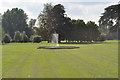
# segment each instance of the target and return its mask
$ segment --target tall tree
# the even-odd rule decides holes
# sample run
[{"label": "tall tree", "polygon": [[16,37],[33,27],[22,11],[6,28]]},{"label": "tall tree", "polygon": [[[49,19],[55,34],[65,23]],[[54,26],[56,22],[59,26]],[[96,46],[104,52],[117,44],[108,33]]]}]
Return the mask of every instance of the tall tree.
[{"label": "tall tree", "polygon": [[39,27],[46,27],[47,21],[47,17],[49,13],[53,7],[51,3],[46,3],[45,5],[44,3],[44,8],[42,12],[40,13],[38,17],[38,21]]},{"label": "tall tree", "polygon": [[87,41],[91,41],[89,42],[93,41],[96,41],[99,37],[100,36],[100,32],[99,32],[97,24],[94,23],[96,22],[88,21],[86,25],[87,25]]},{"label": "tall tree", "polygon": [[79,20],[74,20],[73,23],[74,24],[73,28],[73,32],[72,36],[73,40],[77,41],[81,41],[81,42],[85,40],[86,36],[87,28],[85,22],[83,20],[77,19]]},{"label": "tall tree", "polygon": [[26,14],[22,9],[14,8],[11,10],[8,9],[6,12],[5,11],[2,17],[2,26],[4,29],[5,33],[11,34],[9,35],[13,38],[15,30],[16,31],[24,31],[27,26],[27,21],[26,23],[27,18],[28,18]]},{"label": "tall tree", "polygon": [[48,21],[49,23],[48,18],[49,14],[51,10],[53,7],[51,3],[46,3],[48,4],[44,4],[44,8],[43,11],[39,14],[38,19],[38,23],[37,21],[38,28],[36,28],[36,34],[41,36],[43,40],[49,40],[48,35],[49,37],[49,32],[48,34],[49,30],[47,26]]},{"label": "tall tree", "polygon": [[64,24],[65,25],[61,26],[62,30],[61,28],[61,32],[63,36],[63,40],[67,40],[65,41],[67,42],[71,40],[71,34],[73,33],[71,33],[73,29],[72,28],[73,26],[72,21],[69,17],[65,17]]},{"label": "tall tree", "polygon": [[105,7],[105,10],[101,17],[99,21],[100,29],[101,32],[102,30],[102,33],[108,34],[110,32],[114,32],[118,31],[119,28],[120,30],[119,22],[120,24],[119,12],[120,14],[120,4],[115,4],[117,5],[112,5],[107,7],[106,9]]},{"label": "tall tree", "polygon": [[56,5],[53,7],[53,10],[52,8],[49,14],[51,15],[48,15],[48,19],[47,28],[49,32],[47,33],[49,33],[49,37],[50,37],[52,33],[57,32],[59,35],[59,42],[62,40],[64,40],[64,34],[63,29],[65,26],[65,22],[66,18],[65,20],[65,16],[64,12],[65,14],[64,6],[60,4]]}]

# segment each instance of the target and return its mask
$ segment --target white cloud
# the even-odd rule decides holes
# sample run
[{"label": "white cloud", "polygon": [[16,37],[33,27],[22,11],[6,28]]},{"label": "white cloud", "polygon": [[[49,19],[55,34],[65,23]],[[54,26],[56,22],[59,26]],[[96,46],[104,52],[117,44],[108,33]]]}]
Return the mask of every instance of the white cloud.
[{"label": "white cloud", "polygon": [[115,3],[108,2],[110,3],[106,2],[101,2],[103,3],[99,2],[96,3],[92,2],[87,2],[85,3],[70,3],[66,4],[66,12],[70,18],[71,17],[73,19],[82,19],[86,21],[84,22],[91,21],[89,20],[94,21],[98,24],[98,21],[101,15],[101,13],[105,12],[104,11],[104,7],[105,8]]},{"label": "white cloud", "polygon": [[[0,14],[1,12],[3,14],[7,9],[11,9],[16,7],[21,8],[26,12],[29,18],[37,18],[38,14],[42,11],[43,7],[43,5],[44,3],[53,2],[54,5],[60,3],[65,7],[65,10],[68,16],[73,19],[82,19],[86,21],[84,22],[86,22],[91,20],[96,22],[96,24],[99,19],[99,17],[104,10],[104,8],[112,4],[114,4],[120,1],[118,0],[0,0]],[[93,3],[96,2],[98,3]]]},{"label": "white cloud", "polygon": [[0,0],[1,3],[10,3],[8,4],[13,3],[11,4],[16,3],[25,2],[38,3],[42,3],[55,2],[116,2],[116,3],[120,1],[118,0]]}]

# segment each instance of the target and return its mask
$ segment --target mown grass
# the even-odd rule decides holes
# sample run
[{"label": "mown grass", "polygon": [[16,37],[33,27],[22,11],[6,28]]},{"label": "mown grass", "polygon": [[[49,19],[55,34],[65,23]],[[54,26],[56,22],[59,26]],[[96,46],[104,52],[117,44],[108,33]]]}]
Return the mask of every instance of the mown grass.
[{"label": "mown grass", "polygon": [[60,44],[60,46],[77,46],[81,48],[77,49],[58,49],[54,50],[46,49],[37,49],[37,47],[42,46],[48,46],[52,44],[47,44],[46,42],[38,43],[13,43],[7,44],[2,46],[2,71],[3,69],[2,76],[4,78],[117,78],[118,76],[118,43],[115,41],[106,41],[106,42],[95,44]]},{"label": "mown grass", "polygon": [[2,77],[2,45],[0,45],[0,80]]}]

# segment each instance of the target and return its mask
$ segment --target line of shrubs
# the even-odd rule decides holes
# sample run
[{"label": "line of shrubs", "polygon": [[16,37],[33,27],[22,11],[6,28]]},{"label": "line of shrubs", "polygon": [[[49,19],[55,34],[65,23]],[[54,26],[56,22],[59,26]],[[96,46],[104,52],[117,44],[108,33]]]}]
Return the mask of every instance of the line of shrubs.
[{"label": "line of shrubs", "polygon": [[38,43],[42,41],[42,40],[41,36],[37,35],[33,35],[29,38],[26,34],[24,30],[21,34],[19,31],[16,31],[14,36],[13,39],[10,37],[10,35],[6,33],[6,35],[5,33],[2,39],[2,43],[8,43],[13,42],[24,43],[29,42]]},{"label": "line of shrubs", "polygon": [[[12,42],[23,43],[29,42],[38,43],[42,41],[42,40],[41,36],[37,35],[33,35],[29,38],[26,34],[24,30],[21,34],[20,31],[16,31],[14,35],[13,39],[11,38],[9,34],[6,33],[6,35],[5,33],[2,39],[2,43],[8,43]],[[105,41],[105,39],[106,41],[105,36],[101,35],[97,41]]]}]

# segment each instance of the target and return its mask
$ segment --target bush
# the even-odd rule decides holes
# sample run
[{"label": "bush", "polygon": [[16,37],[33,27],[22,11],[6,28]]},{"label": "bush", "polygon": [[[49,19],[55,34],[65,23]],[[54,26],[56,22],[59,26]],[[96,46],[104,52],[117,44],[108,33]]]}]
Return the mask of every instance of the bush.
[{"label": "bush", "polygon": [[101,35],[98,40],[99,41],[105,41],[106,39],[107,38],[103,35]]},{"label": "bush", "polygon": [[36,35],[32,37],[32,42],[37,43],[41,42],[42,38],[41,40],[41,36]]},{"label": "bush", "polygon": [[3,38],[2,42],[6,43],[10,43],[11,42],[11,38],[10,35],[6,34],[3,36]]},{"label": "bush", "polygon": [[16,31],[14,35],[14,41],[17,42],[21,42],[21,35],[20,31]]},{"label": "bush", "polygon": [[28,36],[26,34],[24,30],[23,33],[21,35],[21,41],[24,42],[28,42],[29,40]]}]

